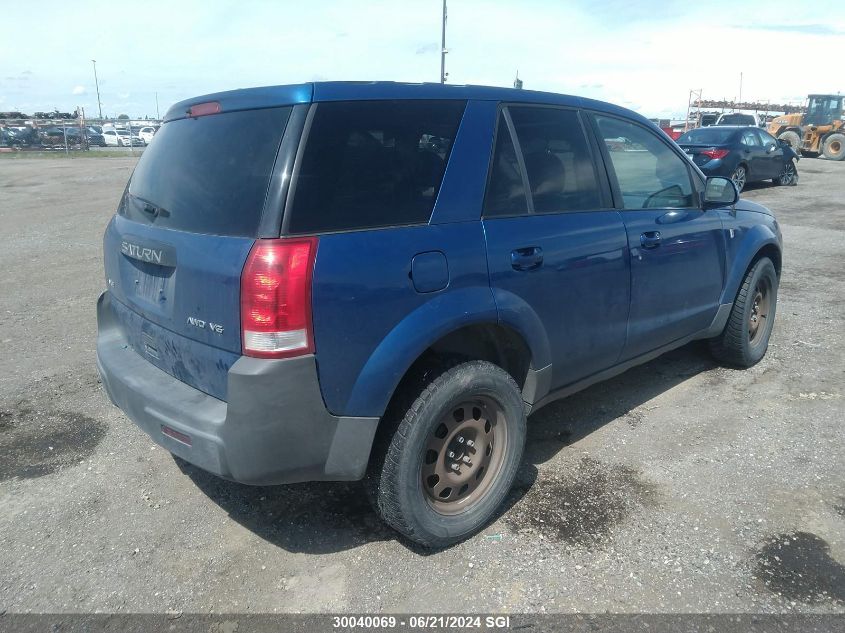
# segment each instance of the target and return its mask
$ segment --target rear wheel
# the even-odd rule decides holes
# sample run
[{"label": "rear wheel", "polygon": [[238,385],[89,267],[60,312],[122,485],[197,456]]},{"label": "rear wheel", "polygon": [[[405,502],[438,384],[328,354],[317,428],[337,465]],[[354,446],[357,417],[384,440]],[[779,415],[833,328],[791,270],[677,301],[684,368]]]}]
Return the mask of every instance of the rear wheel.
[{"label": "rear wheel", "polygon": [[493,517],[510,489],[521,460],[526,434],[525,412],[520,390],[510,375],[497,366],[485,361],[468,361],[435,371],[419,384],[407,388],[403,403],[394,407],[382,424],[391,424],[390,416],[395,416],[391,429],[381,435],[365,482],[376,510],[386,523],[410,539],[427,547],[445,547],[471,536]]},{"label": "rear wheel", "polygon": [[801,139],[798,133],[792,130],[787,130],[779,135],[778,139],[782,140],[788,143],[792,149],[798,152],[800,148],[801,144]]},{"label": "rear wheel", "polygon": [[839,133],[835,133],[827,137],[824,142],[822,152],[825,157],[830,160],[845,160],[845,134]]},{"label": "rear wheel", "polygon": [[714,356],[724,363],[740,367],[750,367],[760,361],[766,353],[774,322],[777,300],[778,278],[774,265],[769,258],[763,257],[756,262],[747,273],[733,305],[727,324],[720,335],[710,340],[710,349]]},{"label": "rear wheel", "polygon": [[739,193],[744,189],[747,181],[747,171],[745,165],[738,165],[731,176],[731,179],[735,184]]}]

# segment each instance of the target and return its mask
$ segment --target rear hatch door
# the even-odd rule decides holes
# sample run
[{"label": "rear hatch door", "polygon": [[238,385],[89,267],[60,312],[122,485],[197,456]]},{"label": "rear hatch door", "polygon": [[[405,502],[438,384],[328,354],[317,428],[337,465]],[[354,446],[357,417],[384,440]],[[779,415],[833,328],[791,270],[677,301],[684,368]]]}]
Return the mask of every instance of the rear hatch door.
[{"label": "rear hatch door", "polygon": [[241,272],[253,242],[266,224],[265,203],[280,146],[292,110],[291,106],[226,112],[165,122],[135,168],[116,215],[104,235],[104,256],[107,285],[114,299],[115,310],[130,346],[147,360],[177,378],[213,396],[226,399],[226,373],[241,353],[239,302]]}]

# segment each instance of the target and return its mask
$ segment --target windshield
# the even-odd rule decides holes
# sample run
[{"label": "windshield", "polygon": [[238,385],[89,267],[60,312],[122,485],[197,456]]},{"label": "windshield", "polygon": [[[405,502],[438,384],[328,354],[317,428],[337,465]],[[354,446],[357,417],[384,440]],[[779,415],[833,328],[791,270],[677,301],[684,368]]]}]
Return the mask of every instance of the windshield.
[{"label": "windshield", "polygon": [[145,150],[131,178],[127,198],[120,212],[133,220],[188,232],[231,236],[254,237],[257,233],[272,169],[291,108],[280,107],[267,109],[241,111],[175,120],[164,124],[156,134],[156,140]]},{"label": "windshield", "polygon": [[677,142],[680,144],[697,144],[718,145],[727,143],[735,132],[733,129],[721,129],[717,127],[708,127],[691,130],[687,132],[680,137]]},{"label": "windshield", "polygon": [[807,123],[814,124],[821,124],[832,123],[834,120],[842,118],[842,97],[823,96],[812,97],[809,102],[807,116]]}]

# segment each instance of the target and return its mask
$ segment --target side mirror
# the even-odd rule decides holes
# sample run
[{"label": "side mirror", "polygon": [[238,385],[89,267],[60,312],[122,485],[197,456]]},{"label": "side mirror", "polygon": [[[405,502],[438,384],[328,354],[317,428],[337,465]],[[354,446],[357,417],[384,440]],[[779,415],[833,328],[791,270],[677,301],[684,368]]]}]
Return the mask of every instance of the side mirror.
[{"label": "side mirror", "polygon": [[739,199],[739,193],[733,181],[727,178],[721,177],[708,177],[705,184],[704,199],[704,209],[728,206],[734,205]]}]

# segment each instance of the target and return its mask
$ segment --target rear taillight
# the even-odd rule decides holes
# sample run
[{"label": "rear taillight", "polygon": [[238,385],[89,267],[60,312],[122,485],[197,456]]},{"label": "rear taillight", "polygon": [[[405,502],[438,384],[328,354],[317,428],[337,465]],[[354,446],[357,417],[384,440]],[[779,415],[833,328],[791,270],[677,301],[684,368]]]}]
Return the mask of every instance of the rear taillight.
[{"label": "rear taillight", "polygon": [[726,149],[714,149],[701,150],[700,154],[714,160],[724,158],[730,151]]},{"label": "rear taillight", "polygon": [[255,242],[244,267],[241,279],[241,325],[243,353],[248,356],[267,358],[280,358],[312,353],[314,349],[311,314],[311,280],[317,248],[317,238],[298,238],[294,239],[260,239]]}]

